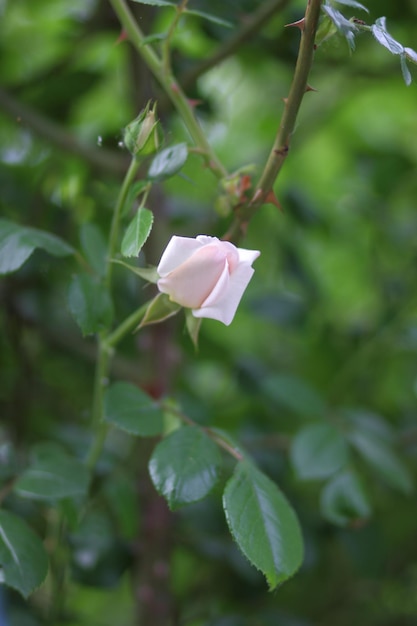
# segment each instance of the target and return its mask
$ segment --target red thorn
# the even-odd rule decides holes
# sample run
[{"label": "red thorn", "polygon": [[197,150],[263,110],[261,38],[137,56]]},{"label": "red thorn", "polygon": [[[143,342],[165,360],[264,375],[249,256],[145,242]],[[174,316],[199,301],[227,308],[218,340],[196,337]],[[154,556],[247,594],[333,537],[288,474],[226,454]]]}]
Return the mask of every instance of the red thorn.
[{"label": "red thorn", "polygon": [[286,24],[285,27],[294,27],[298,28],[301,32],[303,32],[305,27],[305,18],[303,18],[299,20],[289,24]]},{"label": "red thorn", "polygon": [[126,31],[123,29],[120,33],[120,34],[118,38],[115,43],[117,45],[121,43],[126,40],[127,40],[128,36]]},{"label": "red thorn", "polygon": [[270,203],[277,207],[278,209],[282,211],[282,207],[275,194],[272,190],[267,194],[267,195],[265,198],[265,203]]},{"label": "red thorn", "polygon": [[188,99],[188,101],[189,105],[193,108],[198,106],[202,104],[203,102],[202,100],[196,99]]},{"label": "red thorn", "polygon": [[319,91],[317,89],[308,84],[306,86],[305,92],[309,92],[310,91],[315,92]]},{"label": "red thorn", "polygon": [[178,93],[179,92],[179,88],[177,84],[174,81],[171,85],[171,89],[174,93]]}]

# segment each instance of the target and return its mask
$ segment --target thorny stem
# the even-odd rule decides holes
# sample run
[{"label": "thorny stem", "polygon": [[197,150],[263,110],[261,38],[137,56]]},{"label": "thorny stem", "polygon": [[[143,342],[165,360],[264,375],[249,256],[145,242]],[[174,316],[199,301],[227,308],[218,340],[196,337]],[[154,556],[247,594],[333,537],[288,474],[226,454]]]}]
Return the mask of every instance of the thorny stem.
[{"label": "thorny stem", "polygon": [[175,6],[175,16],[170,26],[162,47],[162,60],[164,73],[167,75],[172,72],[171,63],[171,53],[170,55],[172,37],[184,10],[189,0],[182,0],[179,5]]},{"label": "thorny stem", "polygon": [[312,64],[315,47],[315,36],[320,14],[321,0],[309,0],[304,18],[299,24],[301,32],[301,41],[293,79],[288,97],[285,101],[285,108],[277,134],[269,156],[255,189],[254,195],[250,203],[239,210],[225,238],[235,240],[241,235],[245,225],[265,201],[272,189],[289,151],[291,136],[294,130],[297,117],[304,95],[308,88],[308,78]]},{"label": "thorny stem", "polygon": [[146,43],[145,37],[124,0],[109,0],[130,40],[161,85],[180,115],[194,143],[200,148],[208,166],[219,179],[227,176],[227,171],[212,149],[194,114],[192,107],[172,74],[150,45]]}]

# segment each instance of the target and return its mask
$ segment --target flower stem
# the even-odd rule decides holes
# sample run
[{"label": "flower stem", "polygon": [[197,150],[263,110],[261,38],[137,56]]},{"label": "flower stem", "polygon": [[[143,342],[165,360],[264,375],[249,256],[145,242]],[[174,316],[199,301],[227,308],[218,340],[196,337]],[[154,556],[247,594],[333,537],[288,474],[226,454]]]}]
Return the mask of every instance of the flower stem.
[{"label": "flower stem", "polygon": [[131,185],[138,170],[140,164],[139,160],[132,158],[129,168],[126,174],[120,190],[113,215],[110,231],[107,256],[107,263],[105,277],[105,283],[108,289],[110,289],[111,285],[113,266],[112,260],[115,256],[118,243],[119,224],[124,205]]},{"label": "flower stem", "polygon": [[[91,470],[95,466],[102,451],[109,426],[103,420],[103,402],[104,392],[108,382],[110,361],[112,354],[112,348],[128,330],[122,332],[125,324],[121,324],[117,330],[112,332],[106,331],[99,332],[97,340],[98,344],[94,384],[91,418],[94,435],[85,463]],[[118,242],[119,226],[123,208],[130,188],[140,164],[138,160],[133,158],[123,181],[115,207],[110,229],[104,283],[109,291],[111,290],[113,265],[112,261],[116,253]],[[112,336],[113,340],[109,341]]]},{"label": "flower stem", "polygon": [[124,0],[109,0],[130,40],[163,88],[177,110],[183,121],[193,141],[200,149],[205,158],[207,165],[219,179],[227,176],[227,171],[212,149],[194,114],[192,107],[169,68],[169,63],[163,63],[152,47],[146,41],[145,37]]}]

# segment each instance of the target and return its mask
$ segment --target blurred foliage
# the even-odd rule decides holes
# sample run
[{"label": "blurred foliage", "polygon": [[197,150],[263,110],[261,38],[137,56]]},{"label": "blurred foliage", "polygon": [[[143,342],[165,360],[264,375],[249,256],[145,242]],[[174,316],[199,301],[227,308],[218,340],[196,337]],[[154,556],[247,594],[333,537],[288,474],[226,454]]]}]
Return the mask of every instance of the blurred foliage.
[{"label": "blurred foliage", "polygon": [[[208,319],[202,325],[198,354],[184,333],[182,317],[125,340],[113,363],[112,378],[141,384],[149,392],[171,394],[186,414],[200,423],[225,429],[240,440],[267,474],[277,481],[299,514],[307,549],[302,571],[271,595],[260,575],[248,565],[229,538],[217,494],[170,515],[168,545],[163,547],[168,569],[172,623],[193,626],[349,626],[411,626],[417,622],[417,520],[412,492],[417,466],[417,306],[416,293],[417,101],[416,82],[406,88],[396,59],[367,33],[359,35],[353,55],[342,38],[330,38],[317,51],[310,81],[318,93],[306,93],[286,163],[275,189],[284,210],[268,205],[260,210],[250,224],[244,247],[262,250],[254,276],[233,324],[228,328]],[[78,247],[81,227],[93,223],[108,233],[113,206],[128,157],[122,143],[123,129],[151,99],[159,100],[158,109],[168,143],[188,141],[184,128],[157,85],[125,41],[109,5],[93,0],[3,0],[0,4],[0,157],[1,215],[21,224],[49,231]],[[23,268],[0,283],[0,403],[1,407],[0,476],[7,482],[15,467],[24,466],[29,444],[53,440],[80,456],[85,453],[95,354],[93,339],[82,339],[69,313],[66,296],[75,266],[73,258],[54,259],[37,250]],[[63,503],[69,545],[73,548],[72,580],[67,585],[66,612],[59,625],[133,626],[142,583],[136,577],[147,520],[144,460],[150,455],[146,444],[130,442],[120,433],[111,438],[99,468],[95,498],[81,528],[72,527],[74,503]],[[298,31],[283,26],[302,17],[305,1],[288,2],[254,37],[244,41],[222,62],[186,85],[211,144],[230,172],[252,163],[260,173],[273,140],[291,79],[298,47]],[[212,175],[193,154],[180,175],[158,186],[149,199],[157,223],[145,248],[144,261],[155,264],[172,233],[194,236],[201,232],[221,236],[228,224],[213,211],[217,190]],[[233,22],[234,30],[192,16],[181,21],[174,39],[174,71],[180,79],[217,50],[261,4],[260,0],[231,1],[195,0],[193,7]],[[415,46],[416,1],[368,0],[371,21],[385,15],[390,32],[406,46]],[[59,592],[47,582],[26,605],[9,590],[6,599],[10,625],[44,625],[49,599]],[[141,281],[117,266],[116,317],[120,321],[148,297]],[[44,507],[11,495],[6,502],[44,535],[52,553],[58,530]],[[157,35],[165,30],[173,10],[133,5],[144,32]],[[317,451],[299,449],[324,429],[335,433],[349,472],[335,475],[342,459],[323,456],[323,439],[317,439]],[[168,335],[175,339],[169,350],[160,347]],[[308,469],[318,458],[322,466]]]}]

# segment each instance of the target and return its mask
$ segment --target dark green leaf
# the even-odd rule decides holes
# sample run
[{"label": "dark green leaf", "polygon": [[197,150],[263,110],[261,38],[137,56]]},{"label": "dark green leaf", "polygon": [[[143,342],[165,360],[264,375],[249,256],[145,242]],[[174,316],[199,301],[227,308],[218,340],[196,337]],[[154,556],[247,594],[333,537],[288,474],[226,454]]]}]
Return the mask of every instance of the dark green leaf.
[{"label": "dark green leaf", "polygon": [[19,495],[36,499],[61,499],[86,495],[89,484],[89,473],[85,466],[78,460],[68,455],[60,446],[50,443],[36,445],[32,453],[32,461],[29,467],[16,482],[14,489]]},{"label": "dark green leaf", "polygon": [[404,54],[404,47],[389,34],[386,28],[386,17],[379,17],[376,21],[372,26],[372,32],[374,36],[379,43],[386,48],[393,54]]},{"label": "dark green leaf", "polygon": [[382,479],[393,488],[408,495],[413,489],[413,482],[410,473],[405,465],[389,444],[385,441],[365,431],[360,431],[359,429],[349,434],[350,441],[363,458]]},{"label": "dark green leaf", "polygon": [[146,437],[161,434],[163,430],[163,413],[159,406],[153,399],[140,389],[133,384],[122,382],[117,382],[107,389],[104,400],[104,419],[121,429],[135,435]]},{"label": "dark green leaf", "polygon": [[113,305],[108,291],[104,285],[89,274],[80,274],[75,276],[70,286],[68,296],[69,309],[75,320],[81,329],[83,335],[89,335],[109,328],[113,318]]},{"label": "dark green leaf", "polygon": [[326,410],[324,402],[315,389],[311,387],[304,381],[293,376],[281,375],[272,375],[265,378],[262,383],[262,387],[265,394],[272,400],[289,409],[298,415],[308,418],[322,416]]},{"label": "dark green leaf", "polygon": [[303,554],[303,544],[301,532],[297,517],[282,493],[272,481],[249,462],[243,461],[238,463],[232,478],[227,483],[223,498],[223,504],[228,524],[233,537],[248,560],[265,575],[270,588],[274,588],[280,583],[293,575],[301,565]]},{"label": "dark green leaf", "polygon": [[182,168],[186,161],[188,156],[188,151],[186,143],[180,143],[163,150],[154,157],[149,168],[148,175],[149,179],[158,181],[166,179],[174,175]]},{"label": "dark green leaf", "polygon": [[348,447],[344,438],[338,430],[331,425],[326,423],[316,423],[304,427],[297,433],[292,442],[290,453],[292,463],[299,477],[303,479],[321,479],[332,475],[344,466],[348,460]]},{"label": "dark green leaf", "polygon": [[200,429],[196,427],[185,426],[176,430],[160,442],[156,447],[149,463],[149,469],[152,480],[158,492],[166,498],[171,509],[202,499],[210,492],[218,478],[218,471],[221,459],[217,445]]},{"label": "dark green leaf", "polygon": [[371,514],[371,507],[368,496],[362,483],[357,474],[351,471],[345,471],[332,479],[323,489],[321,495],[321,507],[322,515],[333,523],[344,526],[369,518]]},{"label": "dark green leaf", "polygon": [[74,249],[61,239],[52,234],[33,228],[21,226],[5,219],[0,219],[0,274],[6,274],[15,271],[20,268],[31,255],[36,248],[40,248],[54,256],[63,257],[74,253]]},{"label": "dark green leaf", "polygon": [[100,230],[96,225],[90,223],[86,223],[82,225],[80,233],[81,246],[87,260],[90,265],[99,276],[103,276],[106,270],[107,256],[107,247],[106,242]]},{"label": "dark green leaf", "polygon": [[17,516],[1,508],[0,513],[0,562],[5,583],[18,591],[26,598],[41,585],[47,575],[48,565],[48,560],[46,552],[40,539],[27,525],[24,521]]},{"label": "dark green leaf", "polygon": [[137,256],[147,239],[151,231],[154,217],[152,212],[142,206],[138,211],[128,227],[122,242],[121,249],[122,256],[128,257]]}]

